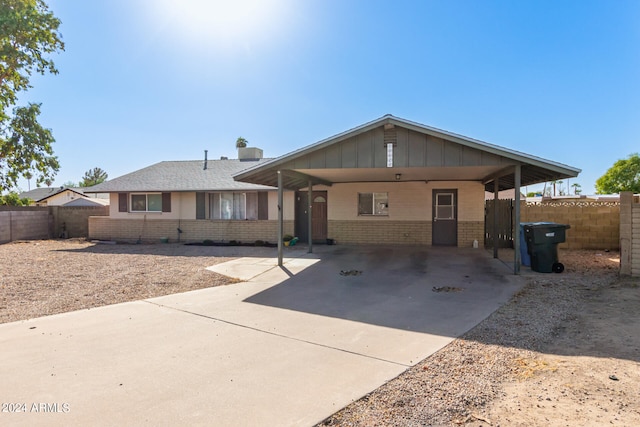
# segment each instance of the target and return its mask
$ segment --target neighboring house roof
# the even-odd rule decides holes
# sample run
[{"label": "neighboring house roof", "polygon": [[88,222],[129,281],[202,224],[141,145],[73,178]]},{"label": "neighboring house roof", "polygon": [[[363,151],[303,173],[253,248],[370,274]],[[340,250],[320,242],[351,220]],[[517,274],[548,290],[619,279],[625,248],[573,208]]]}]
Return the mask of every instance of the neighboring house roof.
[{"label": "neighboring house roof", "polygon": [[25,192],[20,193],[19,196],[21,198],[28,198],[37,202],[40,202],[51,197],[61,193],[65,191],[71,191],[80,195],[86,197],[83,192],[84,188],[75,188],[67,187],[61,186],[63,187],[44,187],[38,188]]},{"label": "neighboring house roof", "polygon": [[66,203],[62,206],[68,207],[73,206],[108,206],[110,203],[108,199],[97,198],[81,197],[82,198],[77,198]]},{"label": "neighboring house roof", "polygon": [[[306,187],[309,183],[330,185],[335,182],[355,182],[392,181],[394,173],[400,173],[405,180],[471,180],[484,182],[488,191],[494,189],[488,183],[499,177],[499,191],[515,187],[514,165],[521,164],[521,186],[552,180],[577,176],[581,170],[570,166],[540,158],[485,142],[389,115],[388,115],[300,149],[265,163],[235,174],[235,180],[273,186],[277,185],[277,172],[282,171],[283,184],[285,188],[297,189]],[[386,168],[383,150],[388,141],[386,130],[402,128],[402,136],[392,142],[402,152],[402,158],[394,161],[394,167]],[[412,134],[434,137],[433,143],[428,141],[417,143],[408,140]],[[429,143],[441,151],[435,156],[428,156]],[[420,155],[411,155],[412,148]]]},{"label": "neighboring house roof", "polygon": [[238,182],[233,180],[232,175],[248,168],[266,162],[270,159],[250,160],[226,159],[222,160],[208,160],[206,170],[203,160],[195,161],[164,161],[85,189],[86,193],[127,192],[162,192],[246,190],[273,190],[273,187]]}]

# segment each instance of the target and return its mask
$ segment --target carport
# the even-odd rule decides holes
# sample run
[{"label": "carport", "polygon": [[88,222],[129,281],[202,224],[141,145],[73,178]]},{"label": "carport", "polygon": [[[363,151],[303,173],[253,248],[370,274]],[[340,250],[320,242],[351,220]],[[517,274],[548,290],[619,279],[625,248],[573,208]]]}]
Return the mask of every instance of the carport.
[{"label": "carport", "polygon": [[[306,191],[305,219],[309,253],[313,251],[314,229],[314,190],[320,188],[327,193],[330,200],[340,200],[328,211],[326,227],[357,243],[357,237],[349,236],[345,230],[371,224],[374,236],[379,233],[378,241],[386,243],[403,243],[416,230],[425,234],[420,243],[429,245],[470,246],[471,241],[484,242],[484,229],[478,230],[478,214],[484,211],[484,191],[491,191],[497,201],[499,191],[511,189],[518,195],[522,186],[575,177],[581,172],[576,168],[386,114],[382,117],[234,175],[234,180],[278,187],[278,264],[282,267],[283,251],[283,191]],[[368,202],[369,193],[375,210],[377,194],[382,195],[379,205],[387,207],[388,212],[369,212],[361,208],[363,201]],[[514,239],[514,275],[520,271],[519,239]],[[516,202],[514,212],[514,236],[520,221],[520,205]],[[393,190],[377,193],[358,190],[385,185]],[[497,239],[493,240],[494,259],[498,257]],[[392,195],[398,208],[394,210],[390,207]],[[420,203],[420,198],[429,200],[429,208],[425,209],[426,202]],[[495,214],[492,225],[496,229],[498,218]]]}]

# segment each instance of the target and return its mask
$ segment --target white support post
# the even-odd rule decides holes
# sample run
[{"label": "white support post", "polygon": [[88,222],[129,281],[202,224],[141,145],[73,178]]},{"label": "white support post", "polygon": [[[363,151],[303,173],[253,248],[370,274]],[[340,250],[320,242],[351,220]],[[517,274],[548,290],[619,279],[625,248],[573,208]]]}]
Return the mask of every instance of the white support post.
[{"label": "white support post", "polygon": [[308,253],[313,253],[312,244],[312,205],[313,201],[312,199],[313,195],[312,182],[310,178],[308,181]]},{"label": "white support post", "polygon": [[498,224],[499,218],[498,205],[499,183],[499,179],[497,176],[494,180],[494,201],[493,208],[494,206],[493,219],[493,257],[498,259]]},{"label": "white support post", "polygon": [[277,246],[278,250],[278,266],[283,267],[283,180],[281,171],[277,171],[278,187],[278,229],[277,234],[278,242]]}]

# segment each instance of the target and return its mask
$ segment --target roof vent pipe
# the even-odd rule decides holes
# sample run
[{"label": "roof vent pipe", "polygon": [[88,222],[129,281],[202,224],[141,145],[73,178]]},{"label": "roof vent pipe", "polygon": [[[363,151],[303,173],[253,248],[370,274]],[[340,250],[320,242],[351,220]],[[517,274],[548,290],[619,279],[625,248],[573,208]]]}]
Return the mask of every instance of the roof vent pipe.
[{"label": "roof vent pipe", "polygon": [[204,150],[204,163],[203,170],[206,170],[207,168],[207,162],[208,164],[207,158],[208,150]]}]

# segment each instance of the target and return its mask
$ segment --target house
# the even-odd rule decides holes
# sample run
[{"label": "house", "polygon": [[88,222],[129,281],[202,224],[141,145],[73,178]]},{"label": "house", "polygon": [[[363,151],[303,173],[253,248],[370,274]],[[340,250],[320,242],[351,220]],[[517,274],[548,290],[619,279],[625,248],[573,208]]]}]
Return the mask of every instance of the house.
[{"label": "house", "polygon": [[83,192],[84,188],[75,188],[60,186],[62,187],[46,187],[38,188],[18,194],[20,198],[27,198],[33,200],[36,206],[104,206],[108,204],[108,200],[89,197]]},{"label": "house", "polygon": [[474,240],[483,241],[485,190],[494,193],[511,189],[518,195],[521,186],[578,176],[579,169],[389,115],[380,118],[277,158],[263,160],[260,149],[250,148],[253,155],[240,153],[238,160],[163,162],[93,187],[89,191],[109,192],[111,196],[111,213],[109,217],[92,219],[90,226],[91,238],[180,238],[186,240],[257,240],[278,241],[281,234],[295,234],[303,242],[324,242],[328,239],[347,244],[370,244],[375,243],[471,246]]},{"label": "house", "polygon": [[[194,161],[164,161],[89,188],[88,192],[110,193],[110,213],[108,217],[91,217],[89,223],[90,238],[98,239],[132,241],[168,239],[172,241],[201,241],[205,240],[254,242],[258,240],[274,242],[277,229],[277,190],[273,187],[235,181],[232,176],[239,171],[267,162],[261,149],[250,147],[238,149],[238,159],[206,159]],[[293,234],[293,192],[287,196],[290,208],[285,212],[291,226],[288,230]]]}]

